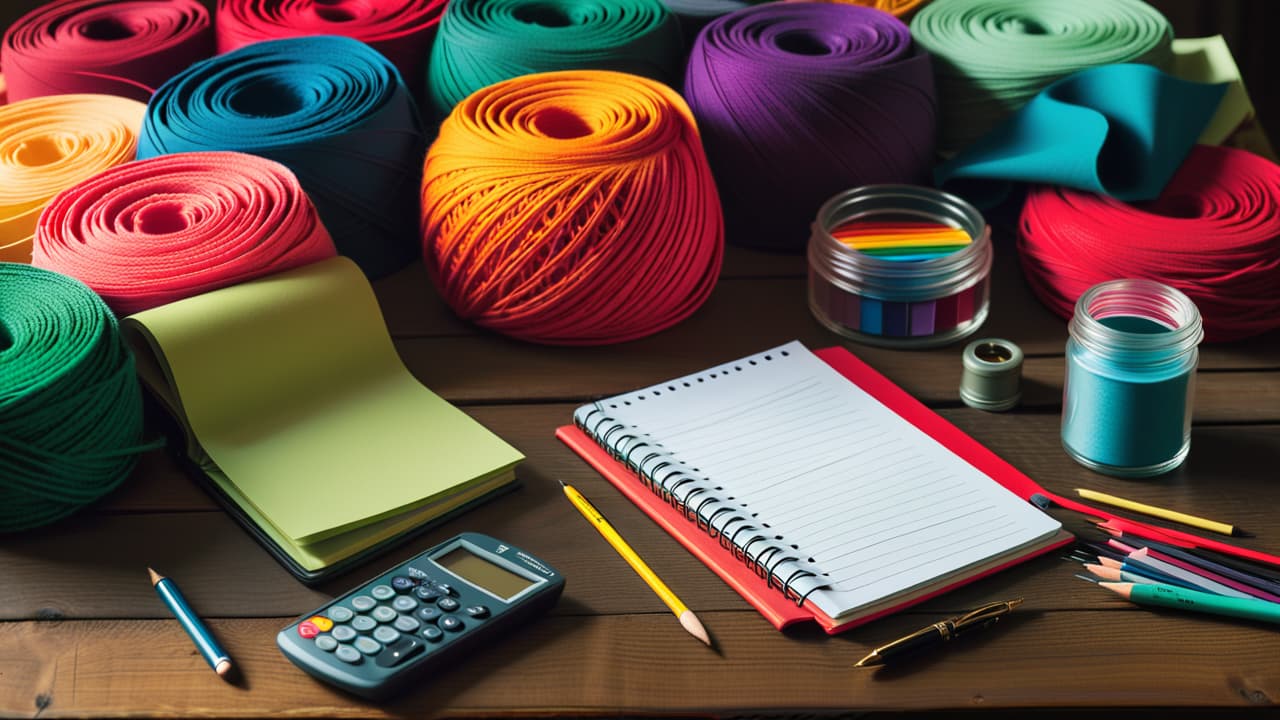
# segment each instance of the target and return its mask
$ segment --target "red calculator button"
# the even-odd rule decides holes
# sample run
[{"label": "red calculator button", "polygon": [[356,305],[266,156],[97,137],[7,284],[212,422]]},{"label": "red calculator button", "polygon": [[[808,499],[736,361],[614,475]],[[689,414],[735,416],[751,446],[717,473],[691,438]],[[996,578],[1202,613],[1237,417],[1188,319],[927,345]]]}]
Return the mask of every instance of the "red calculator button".
[{"label": "red calculator button", "polygon": [[312,622],[310,620],[299,623],[297,630],[300,636],[305,639],[310,639],[316,637],[320,632],[319,628]]}]

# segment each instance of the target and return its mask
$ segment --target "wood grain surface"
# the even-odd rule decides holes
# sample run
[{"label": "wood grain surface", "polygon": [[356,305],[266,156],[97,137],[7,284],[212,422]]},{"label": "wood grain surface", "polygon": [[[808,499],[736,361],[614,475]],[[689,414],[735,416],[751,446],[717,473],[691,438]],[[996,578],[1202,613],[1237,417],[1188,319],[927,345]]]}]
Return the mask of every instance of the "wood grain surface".
[{"label": "wood grain surface", "polygon": [[[798,337],[813,348],[842,342],[815,322],[806,308],[802,260],[731,248],[721,283],[709,303],[690,320],[656,337],[604,348],[548,348],[511,341],[463,323],[436,297],[418,266],[375,284],[405,364],[419,379],[527,453],[519,489],[323,586],[308,589],[291,578],[160,450],[144,456],[130,481],[94,507],[56,526],[4,538],[0,546],[0,716],[294,717],[628,715],[709,716],[914,713],[1022,712],[1035,707],[1103,716],[1122,708],[1133,717],[1270,715],[1280,700],[1280,632],[1257,624],[1137,608],[1075,578],[1076,565],[1053,554],[833,638],[808,628],[780,633],[552,436],[580,402],[675,376]],[[1065,324],[1033,300],[1007,255],[997,264],[991,318],[980,334],[1017,341],[1027,353],[1021,407],[996,415],[967,408],[959,402],[960,345],[920,353],[845,346],[1042,484],[1061,493],[1083,485],[1236,523],[1257,535],[1240,543],[1280,553],[1280,342],[1276,333],[1239,344],[1204,347],[1198,379],[1191,456],[1182,468],[1156,480],[1126,481],[1098,476],[1068,459],[1058,443]],[[465,528],[495,534],[542,555],[569,578],[565,595],[551,613],[489,649],[435,676],[390,704],[369,704],[330,690],[295,670],[274,648],[275,631],[356,582]],[[1025,596],[1026,606],[996,629],[900,668],[866,673],[848,667],[871,647],[981,601]],[[716,640],[717,652],[691,641],[657,599],[578,516],[559,492],[557,478],[576,484],[703,620]],[[145,581],[148,564],[176,579],[243,670],[243,682],[233,686],[216,679]],[[1081,516],[1053,512],[1083,538],[1094,532]]]}]

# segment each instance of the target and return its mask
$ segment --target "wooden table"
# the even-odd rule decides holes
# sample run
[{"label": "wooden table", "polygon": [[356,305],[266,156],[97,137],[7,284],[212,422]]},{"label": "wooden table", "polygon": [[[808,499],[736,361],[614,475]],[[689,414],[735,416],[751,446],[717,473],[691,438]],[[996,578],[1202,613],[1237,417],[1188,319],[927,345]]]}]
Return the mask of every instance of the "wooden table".
[{"label": "wooden table", "polygon": [[[694,317],[661,335],[609,348],[551,348],[512,341],[461,323],[434,294],[419,264],[375,284],[385,315],[406,364],[418,378],[527,453],[522,487],[325,586],[310,590],[290,577],[160,451],[143,457],[133,478],[102,503],[54,527],[0,539],[0,716],[263,716],[720,715],[972,710],[1161,708],[1275,711],[1280,698],[1280,632],[1259,624],[1141,609],[1073,577],[1079,567],[1052,554],[890,617],[830,638],[812,629],[780,633],[552,436],[578,403],[693,371],[796,338],[815,348],[839,343],[806,310],[803,259],[731,248],[716,293]],[[1039,482],[1060,493],[1084,485],[1232,521],[1257,534],[1247,545],[1280,553],[1280,334],[1201,349],[1191,455],[1184,467],[1159,480],[1121,481],[1093,474],[1066,457],[1058,440],[1065,324],[1035,301],[1020,277],[1010,237],[998,236],[991,316],[980,334],[1013,340],[1025,350],[1024,399],[1017,411],[992,415],[959,403],[960,345],[931,351],[894,351],[847,344],[859,356]],[[490,650],[430,679],[389,705],[368,704],[331,690],[297,671],[274,647],[277,629],[368,575],[463,530],[489,532],[532,550],[566,573],[568,590],[554,611]],[[1027,605],[1001,626],[900,669],[876,673],[849,668],[869,648],[958,610],[1019,595]],[[719,645],[716,653],[687,636],[667,610],[562,497],[556,479],[574,483],[608,515],[638,551],[702,618]],[[175,578],[244,672],[241,685],[225,684],[212,673],[146,581],[148,564]],[[1088,532],[1077,515],[1061,513],[1070,528]]]}]

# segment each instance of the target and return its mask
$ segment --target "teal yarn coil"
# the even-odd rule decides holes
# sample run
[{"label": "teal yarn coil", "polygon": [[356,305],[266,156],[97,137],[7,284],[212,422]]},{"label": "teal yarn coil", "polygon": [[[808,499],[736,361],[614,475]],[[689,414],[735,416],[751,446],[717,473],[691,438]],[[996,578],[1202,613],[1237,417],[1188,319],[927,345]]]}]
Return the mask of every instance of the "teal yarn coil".
[{"label": "teal yarn coil", "polygon": [[641,75],[676,87],[683,72],[683,44],[679,22],[660,0],[452,0],[440,23],[429,66],[427,94],[438,118],[445,118],[454,106],[476,90],[520,75],[568,69],[601,69]]},{"label": "teal yarn coil", "polygon": [[71,277],[21,264],[0,263],[0,532],[23,530],[51,523],[77,511],[115,489],[131,473],[137,453],[152,448],[141,443],[143,420],[141,395],[132,357],[120,336],[116,317],[91,289]]},{"label": "teal yarn coil", "polygon": [[367,44],[347,37],[319,35],[258,42],[195,64],[178,73],[158,89],[149,102],[138,142],[138,160],[165,154],[222,150],[244,152],[275,160],[291,170],[314,205],[340,253],[353,259],[371,280],[384,277],[412,262],[420,251],[417,242],[418,194],[426,142],[417,108],[394,65]]},{"label": "teal yarn coil", "polygon": [[909,23],[914,40],[933,56],[940,112],[938,150],[949,153],[963,149],[1054,81],[1085,68],[1116,63],[1143,63],[1166,69],[1172,56],[1171,46],[1173,35],[1171,25],[1159,11],[1140,0],[934,0],[921,9]]}]

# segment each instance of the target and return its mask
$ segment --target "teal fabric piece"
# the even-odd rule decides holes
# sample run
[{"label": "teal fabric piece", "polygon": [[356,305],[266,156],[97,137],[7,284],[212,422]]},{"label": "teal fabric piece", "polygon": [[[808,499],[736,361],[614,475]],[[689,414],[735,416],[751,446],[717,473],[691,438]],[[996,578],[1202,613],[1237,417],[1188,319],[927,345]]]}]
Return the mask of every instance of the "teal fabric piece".
[{"label": "teal fabric piece", "polygon": [[1116,64],[1083,70],[1050,85],[1020,110],[970,146],[935,169],[936,184],[981,206],[993,206],[1006,196],[1013,181],[1059,185],[1105,194],[1127,202],[1153,199],[1159,195],[1217,109],[1228,85],[1188,82],[1143,64]]}]

